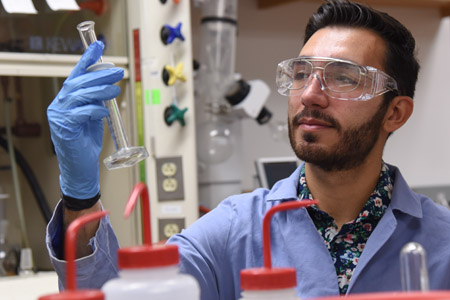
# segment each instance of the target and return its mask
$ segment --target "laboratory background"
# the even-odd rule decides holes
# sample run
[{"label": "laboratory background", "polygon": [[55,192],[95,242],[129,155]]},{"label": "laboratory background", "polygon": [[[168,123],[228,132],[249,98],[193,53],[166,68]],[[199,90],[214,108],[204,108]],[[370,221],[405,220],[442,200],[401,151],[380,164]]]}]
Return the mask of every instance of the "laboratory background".
[{"label": "laboratory background", "polygon": [[[20,258],[21,248],[32,248],[33,271],[52,271],[45,244],[45,227],[60,197],[58,165],[50,137],[46,114],[46,110],[84,50],[77,27],[80,22],[94,21],[97,38],[106,44],[103,60],[125,69],[125,78],[118,83],[123,91],[116,101],[129,145],[145,147],[150,156],[131,167],[109,169],[101,163],[100,168],[101,203],[110,211],[111,222],[122,247],[141,243],[141,214],[136,213],[126,220],[123,215],[126,202],[135,184],[142,181],[149,187],[153,242],[163,241],[185,228],[229,195],[249,191],[270,183],[272,172],[288,175],[293,165],[298,164],[289,144],[287,133],[287,98],[277,94],[275,83],[276,66],[280,61],[297,56],[302,46],[304,28],[310,16],[323,1],[281,0],[136,0],[130,1],[116,0],[40,1],[11,1],[1,0],[0,16],[0,260],[13,249]],[[421,68],[416,92],[414,113],[407,124],[389,138],[384,153],[384,161],[398,166],[413,189],[425,194],[443,205],[447,205],[450,198],[450,123],[448,119],[450,108],[449,84],[450,56],[450,1],[416,0],[373,0],[361,1],[390,14],[409,28],[416,39]],[[118,150],[105,122],[101,161]],[[4,272],[1,276],[10,278],[11,272]]]}]

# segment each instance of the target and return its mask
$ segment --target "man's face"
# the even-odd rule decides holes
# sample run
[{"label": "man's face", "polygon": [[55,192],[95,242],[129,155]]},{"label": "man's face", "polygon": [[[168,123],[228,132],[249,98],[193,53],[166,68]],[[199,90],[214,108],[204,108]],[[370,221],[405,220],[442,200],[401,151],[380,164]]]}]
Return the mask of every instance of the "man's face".
[{"label": "man's face", "polygon": [[[325,95],[321,89],[318,79],[313,78],[300,96],[290,96],[289,101],[289,135],[291,144],[297,156],[304,161],[317,166],[326,171],[333,171],[348,170],[356,167],[363,163],[371,153],[375,145],[380,142],[379,137],[381,127],[387,108],[382,105],[382,96],[366,101],[338,100]],[[350,60],[361,65],[367,65],[383,70],[383,62],[385,50],[385,42],[376,34],[368,30],[342,27],[326,27],[316,32],[303,47],[300,56],[310,56],[329,57]],[[320,79],[322,74],[318,71]]]}]

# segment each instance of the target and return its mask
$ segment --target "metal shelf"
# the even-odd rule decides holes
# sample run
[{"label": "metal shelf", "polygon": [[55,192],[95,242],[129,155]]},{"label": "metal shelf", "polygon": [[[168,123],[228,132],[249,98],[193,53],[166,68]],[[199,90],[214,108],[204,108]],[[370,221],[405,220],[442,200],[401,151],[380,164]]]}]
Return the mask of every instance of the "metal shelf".
[{"label": "metal shelf", "polygon": [[[80,58],[80,55],[51,54],[29,53],[22,53],[0,52],[0,76],[11,76],[34,77],[67,77]],[[125,78],[129,78],[128,65],[129,62],[128,57],[116,56],[103,56],[104,61],[114,63],[116,66],[124,68],[125,72]]]}]

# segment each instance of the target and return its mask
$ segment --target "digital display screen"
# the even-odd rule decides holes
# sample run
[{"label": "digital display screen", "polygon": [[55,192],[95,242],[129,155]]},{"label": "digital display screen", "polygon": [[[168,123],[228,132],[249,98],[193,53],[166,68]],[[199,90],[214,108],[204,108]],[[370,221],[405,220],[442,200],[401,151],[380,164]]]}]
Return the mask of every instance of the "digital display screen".
[{"label": "digital display screen", "polygon": [[255,161],[255,164],[259,182],[261,187],[271,189],[276,182],[280,180],[288,177],[295,171],[299,164],[299,160],[295,157],[268,157],[264,158],[260,158]]},{"label": "digital display screen", "polygon": [[264,169],[269,189],[278,181],[285,178],[289,177],[295,170],[297,167],[297,163],[295,162],[275,162],[271,163],[265,163],[264,165]]}]

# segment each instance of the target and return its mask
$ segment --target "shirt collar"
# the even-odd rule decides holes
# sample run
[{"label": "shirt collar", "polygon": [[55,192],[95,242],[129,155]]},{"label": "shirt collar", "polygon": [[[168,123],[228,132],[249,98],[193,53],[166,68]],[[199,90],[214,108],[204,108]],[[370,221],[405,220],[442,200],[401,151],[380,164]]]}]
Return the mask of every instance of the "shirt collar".
[{"label": "shirt collar", "polygon": [[[393,181],[391,178],[389,171],[389,166],[382,161],[382,166],[379,179],[374,191],[371,196],[375,194],[379,194],[379,195],[387,193],[387,197],[390,202],[393,185],[392,186]],[[299,199],[311,199],[312,196],[307,186],[306,180],[305,169],[305,165],[303,164],[300,170],[299,183]]]},{"label": "shirt collar", "polygon": [[388,164],[389,168],[391,177],[395,183],[393,187],[392,195],[392,199],[390,207],[394,210],[400,211],[404,213],[408,214],[414,217],[421,218],[423,217],[422,206],[421,201],[421,197],[426,197],[413,192],[410,188],[403,177],[400,171],[397,167]]},{"label": "shirt collar", "polygon": [[[383,162],[379,178],[376,186],[358,216],[350,223],[359,223],[371,220],[374,222],[378,223],[378,221],[384,214],[391,201],[391,196],[393,187],[391,178],[389,172],[389,167]],[[312,197],[307,186],[304,169],[303,167],[300,174],[299,197],[301,199],[311,199]],[[320,211],[316,206],[309,207],[309,209],[313,216],[318,216],[317,219],[323,219],[317,215],[324,214],[328,217],[328,214]],[[325,223],[321,225],[324,226]]]},{"label": "shirt collar", "polygon": [[[409,187],[398,168],[392,165],[387,164],[389,171],[389,175],[392,181],[393,187],[391,198],[392,196],[390,207],[391,209],[400,211],[415,217],[420,218],[422,217],[422,211],[419,194],[413,192]],[[301,171],[304,166],[303,162],[289,177],[276,183],[269,192],[266,197],[266,201],[299,200],[298,196],[299,180]]]}]

